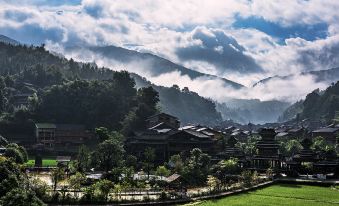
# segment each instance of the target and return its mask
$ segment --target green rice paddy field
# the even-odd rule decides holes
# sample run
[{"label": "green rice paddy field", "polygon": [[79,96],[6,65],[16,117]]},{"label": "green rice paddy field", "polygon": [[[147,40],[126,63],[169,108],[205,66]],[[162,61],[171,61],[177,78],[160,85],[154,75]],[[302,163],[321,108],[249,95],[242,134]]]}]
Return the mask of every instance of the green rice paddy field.
[{"label": "green rice paddy field", "polygon": [[339,188],[324,187],[316,186],[301,185],[283,184],[276,185],[270,186],[269,187],[237,195],[226,197],[222,199],[199,202],[189,204],[187,205],[210,206],[225,206],[223,205],[232,206],[330,206],[339,205]]},{"label": "green rice paddy field", "polygon": [[[53,167],[57,166],[57,162],[55,158],[43,158],[42,162],[42,166],[45,167]],[[29,159],[27,163],[26,162],[26,166],[32,167],[33,165],[34,167],[35,161],[34,159]]]}]

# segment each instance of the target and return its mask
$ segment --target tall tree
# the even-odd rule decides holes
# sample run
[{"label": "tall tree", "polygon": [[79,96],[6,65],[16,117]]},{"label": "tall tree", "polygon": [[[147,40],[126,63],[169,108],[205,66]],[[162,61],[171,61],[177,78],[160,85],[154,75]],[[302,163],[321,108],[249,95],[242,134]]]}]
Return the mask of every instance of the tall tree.
[{"label": "tall tree", "polygon": [[143,160],[144,168],[146,171],[148,178],[149,180],[149,176],[152,169],[153,169],[155,157],[155,150],[153,148],[147,147],[144,152],[144,156],[143,154],[144,159]]},{"label": "tall tree", "polygon": [[111,134],[110,138],[106,140],[99,144],[95,152],[94,153],[93,164],[97,167],[107,172],[111,170],[115,167],[120,167],[123,161],[123,156],[125,151],[123,147],[123,136],[116,132]]},{"label": "tall tree", "polygon": [[89,169],[90,161],[90,155],[89,150],[85,145],[81,145],[78,150],[77,161],[77,171],[82,172],[84,172],[88,170]]},{"label": "tall tree", "polygon": [[184,167],[183,174],[184,178],[194,185],[200,185],[205,183],[209,172],[210,164],[210,156],[209,156],[201,151],[202,150],[198,148],[194,148],[190,153],[190,156],[188,160],[188,164]]}]

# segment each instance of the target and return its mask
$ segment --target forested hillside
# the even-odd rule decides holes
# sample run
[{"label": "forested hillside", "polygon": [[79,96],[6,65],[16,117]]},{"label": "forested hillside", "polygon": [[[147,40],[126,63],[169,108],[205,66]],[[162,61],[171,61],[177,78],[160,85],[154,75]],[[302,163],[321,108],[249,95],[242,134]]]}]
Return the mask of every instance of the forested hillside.
[{"label": "forested hillside", "polygon": [[302,118],[319,119],[323,119],[328,121],[333,119],[335,116],[336,111],[339,111],[339,82],[335,83],[337,84],[333,84],[324,91],[322,92],[317,91],[319,90],[314,91],[306,96],[306,98],[303,104],[304,108],[301,114]]},{"label": "forested hillside", "polygon": [[[2,88],[1,94],[3,97],[0,110],[8,115],[3,115],[3,119],[18,118],[17,114],[21,114],[22,118],[30,118],[41,121],[49,121],[67,123],[83,123],[89,127],[102,126],[121,129],[127,118],[135,118],[135,114],[145,110],[144,116],[154,113],[154,109],[147,109],[141,99],[140,95],[145,95],[142,90],[138,92],[135,86],[135,80],[138,88],[152,86],[159,94],[160,101],[157,105],[158,109],[177,116],[186,123],[211,123],[222,120],[220,116],[216,111],[214,103],[201,97],[197,94],[184,89],[160,87],[152,84],[138,75],[125,72],[115,72],[107,68],[99,68],[94,64],[77,62],[56,56],[45,50],[43,46],[39,47],[15,46],[0,42],[0,69]],[[14,108],[15,97],[22,94],[31,94],[30,103],[26,112]],[[145,91],[154,96],[150,89]]]},{"label": "forested hillside", "polygon": [[280,121],[284,121],[289,120],[295,117],[299,114],[299,118],[314,120],[330,121],[334,119],[336,114],[339,110],[339,80],[337,83],[333,84],[323,91],[318,90],[320,89],[315,90],[307,95],[304,101],[299,101],[294,104],[286,110],[282,116],[280,117]]},{"label": "forested hillside", "polygon": [[155,85],[143,78],[133,73],[130,75],[132,75],[136,81],[137,87],[152,86],[155,90],[159,92],[160,103],[159,104],[161,108],[164,112],[169,113],[175,116],[179,117],[182,123],[186,124],[191,123],[197,123],[209,125],[215,125],[221,122],[222,120],[221,114],[216,110],[216,106],[214,102],[208,99],[199,96],[196,92],[190,91],[187,87],[183,88],[179,88],[176,84],[169,88],[167,87],[159,86]]},{"label": "forested hillside", "polygon": [[284,122],[290,120],[294,118],[296,118],[297,114],[301,113],[304,107],[303,104],[303,100],[300,100],[293,104],[285,110],[281,116],[280,115],[278,121],[280,122]]}]

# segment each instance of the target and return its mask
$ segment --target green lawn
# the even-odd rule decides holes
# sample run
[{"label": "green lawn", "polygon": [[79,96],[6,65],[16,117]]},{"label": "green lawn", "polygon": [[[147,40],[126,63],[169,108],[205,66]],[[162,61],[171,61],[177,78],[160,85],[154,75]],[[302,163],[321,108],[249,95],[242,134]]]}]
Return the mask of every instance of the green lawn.
[{"label": "green lawn", "polygon": [[284,206],[288,205],[295,206],[330,206],[339,205],[339,190],[334,190],[329,187],[325,187],[311,186],[301,185],[279,184],[262,189],[238,195],[222,198],[224,199],[206,201],[199,203],[193,203],[190,205],[209,206],[221,206],[225,205],[230,206]]},{"label": "green lawn", "polygon": [[[57,162],[55,158],[43,158],[42,162],[42,166],[45,167],[53,167],[57,166]],[[30,167],[34,166],[35,162],[35,160],[33,159],[29,159],[27,163],[25,164]]]}]

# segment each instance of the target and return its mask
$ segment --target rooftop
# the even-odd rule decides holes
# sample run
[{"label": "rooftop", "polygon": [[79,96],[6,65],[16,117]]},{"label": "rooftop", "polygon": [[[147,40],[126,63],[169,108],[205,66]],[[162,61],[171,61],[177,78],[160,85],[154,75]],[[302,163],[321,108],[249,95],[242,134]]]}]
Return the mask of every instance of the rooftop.
[{"label": "rooftop", "polygon": [[55,129],[56,128],[56,124],[50,123],[36,123],[35,126],[36,124],[36,128],[41,129],[47,129],[45,128],[50,129]]},{"label": "rooftop", "polygon": [[315,130],[314,129],[313,133],[333,133],[339,131],[339,128],[323,128]]},{"label": "rooftop", "polygon": [[179,120],[178,119],[178,118],[169,114],[165,113],[160,113],[153,115],[147,118],[148,119],[150,119],[157,116],[165,116]]}]

